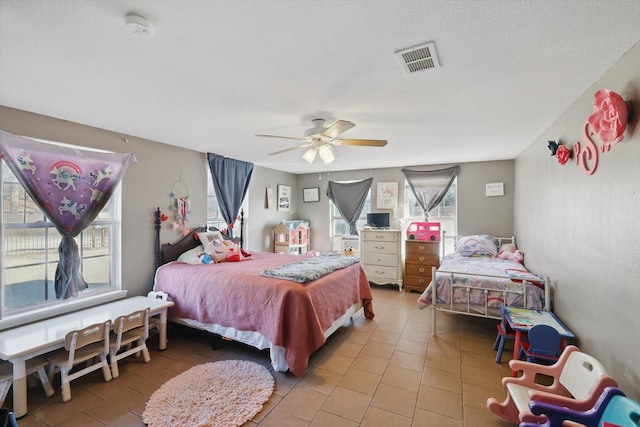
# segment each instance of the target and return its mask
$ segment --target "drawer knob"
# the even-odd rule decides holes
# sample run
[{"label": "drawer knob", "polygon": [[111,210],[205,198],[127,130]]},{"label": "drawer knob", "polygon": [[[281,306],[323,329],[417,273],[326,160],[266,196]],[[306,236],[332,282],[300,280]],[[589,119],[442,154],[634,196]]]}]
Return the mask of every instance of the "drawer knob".
[{"label": "drawer knob", "polygon": [[376,246],[373,248],[380,250],[384,250],[385,248],[385,246]]},{"label": "drawer knob", "polygon": [[419,259],[422,263],[425,259],[424,257],[419,257]]},{"label": "drawer knob", "polygon": [[419,278],[419,283],[422,284],[424,284],[425,280],[421,278],[420,280]]},{"label": "drawer knob", "polygon": [[425,247],[421,245],[420,247],[419,245],[419,250],[421,251],[425,250]]},{"label": "drawer knob", "polygon": [[419,268],[419,272],[422,273],[426,272],[425,271],[425,268]]}]

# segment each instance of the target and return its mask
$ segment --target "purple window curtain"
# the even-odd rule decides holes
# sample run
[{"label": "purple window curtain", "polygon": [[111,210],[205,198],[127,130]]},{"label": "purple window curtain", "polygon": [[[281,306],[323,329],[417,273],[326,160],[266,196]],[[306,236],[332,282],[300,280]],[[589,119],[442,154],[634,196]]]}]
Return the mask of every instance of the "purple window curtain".
[{"label": "purple window curtain", "polygon": [[211,153],[207,153],[207,157],[218,202],[223,217],[228,225],[227,233],[230,238],[233,238],[233,227],[240,208],[249,186],[254,164],[225,157]]},{"label": "purple window curtain", "polygon": [[131,162],[136,161],[132,153],[106,153],[79,149],[44,143],[27,138],[13,135],[0,130],[0,154],[24,188],[27,193],[53,224],[63,237],[59,246],[59,261],[56,269],[55,282],[56,298],[63,299],[76,296],[89,286],[80,273],[80,259],[78,247],[74,238],[92,222],[109,200]]},{"label": "purple window curtain", "polygon": [[437,206],[445,196],[460,170],[460,166],[455,166],[450,168],[428,171],[419,171],[403,168],[402,171],[406,178],[413,193],[424,212],[426,221],[428,218],[428,213]]}]

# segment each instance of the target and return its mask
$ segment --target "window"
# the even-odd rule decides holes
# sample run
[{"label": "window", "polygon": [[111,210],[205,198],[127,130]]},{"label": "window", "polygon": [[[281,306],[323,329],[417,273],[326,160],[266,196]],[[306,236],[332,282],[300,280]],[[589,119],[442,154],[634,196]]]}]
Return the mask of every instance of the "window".
[{"label": "window", "polygon": [[[429,213],[428,220],[432,222],[440,222],[442,231],[443,229],[447,236],[457,236],[457,190],[457,178],[452,184],[447,193],[439,205]],[[415,221],[425,221],[424,212],[414,195],[408,183],[405,180],[405,206],[406,226]],[[454,242],[450,239],[445,239],[445,253],[449,253],[453,252],[454,246]]]},{"label": "window", "polygon": [[[353,237],[358,237],[350,235],[350,228],[347,223],[342,217],[337,208],[332,201],[330,201],[331,219],[331,234],[332,250],[341,252],[345,247],[342,243],[343,237],[349,237],[349,246],[353,246],[358,243],[354,241]],[[366,200],[357,222],[357,228],[360,229],[366,224],[366,214],[371,211],[371,191],[369,190]]]},{"label": "window", "polygon": [[[207,227],[214,227],[220,230],[223,230],[227,228],[227,224],[222,215],[220,210],[216,193],[214,187],[210,169],[208,164],[206,165],[207,175]],[[239,237],[240,223],[238,216],[234,226],[234,237]],[[247,198],[248,200],[248,191],[241,206],[244,211],[246,221],[246,215],[248,211]],[[244,234],[245,242],[246,240],[246,234]]]},{"label": "window", "polygon": [[76,298],[57,300],[54,285],[56,268],[59,260],[58,249],[61,239],[61,235],[32,200],[6,164],[2,162],[1,184],[0,189],[3,207],[0,231],[3,243],[2,262],[0,320],[11,322],[12,317],[34,318],[47,309],[57,312],[69,311],[69,307],[77,308],[78,300],[112,291],[121,289],[120,270],[120,186],[116,189],[109,202],[92,223],[74,239],[79,248],[81,261],[81,273],[89,286]]}]

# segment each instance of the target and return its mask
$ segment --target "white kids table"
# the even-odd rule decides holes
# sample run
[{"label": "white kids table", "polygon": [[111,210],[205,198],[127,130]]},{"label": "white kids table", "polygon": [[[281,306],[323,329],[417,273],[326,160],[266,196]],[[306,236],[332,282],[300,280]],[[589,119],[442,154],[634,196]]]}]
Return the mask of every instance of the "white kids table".
[{"label": "white kids table", "polygon": [[10,361],[13,365],[13,411],[16,417],[21,417],[27,414],[27,381],[25,373],[25,361],[63,347],[65,336],[68,332],[86,327],[96,323],[101,323],[109,319],[113,321],[119,316],[150,307],[150,316],[159,316],[159,349],[164,350],[167,344],[166,332],[167,318],[167,309],[175,303],[170,301],[149,298],[141,296],[136,296],[115,301],[104,304],[2,331],[0,331],[0,359]]}]

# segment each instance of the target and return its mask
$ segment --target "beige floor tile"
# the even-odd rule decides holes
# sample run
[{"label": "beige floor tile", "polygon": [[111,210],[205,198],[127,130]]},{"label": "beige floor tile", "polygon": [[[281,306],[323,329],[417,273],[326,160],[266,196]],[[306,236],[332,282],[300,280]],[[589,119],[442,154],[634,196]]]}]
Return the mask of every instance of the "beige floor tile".
[{"label": "beige floor tile", "polygon": [[347,370],[338,383],[337,386],[368,395],[373,396],[383,376],[352,368]]},{"label": "beige floor tile", "polygon": [[498,391],[469,384],[462,384],[463,391],[462,393],[464,406],[471,407],[482,410],[486,408],[486,403],[488,398],[493,397],[501,401],[507,396],[503,390]]},{"label": "beige floor tile", "polygon": [[351,368],[357,369],[376,374],[382,375],[384,372],[389,362],[389,358],[380,357],[364,353],[360,353],[355,359],[351,365]]},{"label": "beige floor tile", "polygon": [[395,348],[393,344],[384,343],[370,340],[364,346],[361,352],[362,353],[368,354],[389,359],[392,355]]},{"label": "beige floor tile", "polygon": [[462,393],[462,387],[461,382],[462,378],[460,373],[453,372],[426,366],[423,372],[421,383],[422,384],[458,393]]},{"label": "beige floor tile", "polygon": [[342,417],[324,411],[320,411],[314,419],[310,425],[310,427],[358,427],[360,424]]},{"label": "beige floor tile", "polygon": [[320,368],[314,367],[313,369],[309,370],[299,382],[298,385],[302,387],[308,388],[322,393],[328,395],[332,392],[342,375],[335,372]]},{"label": "beige floor tile", "polygon": [[513,427],[513,424],[496,416],[485,408],[484,410],[475,408],[472,408],[465,405],[464,408],[464,421],[465,419],[464,427]]},{"label": "beige floor tile", "polygon": [[426,356],[429,344],[426,342],[418,342],[402,338],[401,338],[396,345],[395,350],[408,353],[424,356]]},{"label": "beige floor tile", "polygon": [[417,393],[409,390],[385,384],[380,384],[375,394],[371,403],[371,406],[392,412],[396,414],[408,417],[412,417],[416,405]]},{"label": "beige floor tile", "polygon": [[456,373],[461,373],[462,370],[460,357],[451,356],[437,352],[428,351],[425,361],[425,366],[431,367]]},{"label": "beige floor tile", "polygon": [[432,412],[452,418],[462,420],[463,412],[463,402],[461,394],[433,387],[422,385],[419,392],[416,406],[421,409]]},{"label": "beige floor tile", "polygon": [[115,419],[112,423],[105,424],[105,427],[145,427],[146,425],[142,420],[140,416],[135,415],[131,413],[127,413]]},{"label": "beige floor tile", "polygon": [[310,423],[308,421],[301,419],[289,414],[274,409],[267,416],[259,425],[262,427],[304,427],[309,426]]},{"label": "beige floor tile", "polygon": [[371,341],[379,342],[394,345],[397,343],[400,337],[400,333],[395,332],[391,332],[378,329],[371,335],[370,340]]},{"label": "beige floor tile", "polygon": [[413,370],[397,366],[389,365],[386,370],[382,378],[382,383],[415,392],[419,391],[421,376]]},{"label": "beige floor tile", "polygon": [[345,356],[338,354],[328,354],[320,360],[315,364],[315,367],[324,369],[341,374],[345,372],[353,362],[354,358]]},{"label": "beige floor tile", "polygon": [[356,422],[360,423],[371,401],[371,396],[345,389],[337,386],[336,388],[327,399],[323,405],[322,410]]},{"label": "beige floor tile", "polygon": [[426,357],[422,355],[418,355],[399,351],[394,351],[391,358],[389,362],[390,365],[397,366],[416,371],[421,373],[424,367]]},{"label": "beige floor tile", "polygon": [[325,394],[309,389],[302,387],[294,387],[278,404],[275,409],[305,420],[310,422],[315,416],[322,406],[327,398]]},{"label": "beige floor tile", "polygon": [[337,354],[352,358],[354,358],[359,354],[362,349],[364,344],[360,344],[352,342],[347,340],[336,345],[335,348],[334,354]]},{"label": "beige floor tile", "polygon": [[370,407],[367,411],[361,424],[359,425],[362,427],[411,427],[412,418],[404,416],[398,414],[374,407]]},{"label": "beige floor tile", "polygon": [[[463,424],[461,420],[456,419],[436,413],[428,411],[421,409],[416,409],[415,414],[413,420],[412,427],[463,427]],[[470,424],[466,427],[470,427],[474,424]]]},{"label": "beige floor tile", "polygon": [[462,368],[462,379],[463,383],[476,385],[484,387],[491,387],[491,385],[499,383],[501,379],[498,369],[495,365],[495,363],[487,368],[483,368],[474,366],[466,365],[463,361]]},{"label": "beige floor tile", "polygon": [[401,338],[413,341],[424,343],[428,343],[431,337],[430,330],[428,332],[420,330],[405,328],[401,335]]},{"label": "beige floor tile", "polygon": [[137,406],[147,401],[149,397],[130,389],[124,389],[119,394],[111,396],[103,401],[90,406],[85,407],[84,412],[93,418],[105,424],[113,421],[121,414],[128,412]]}]

